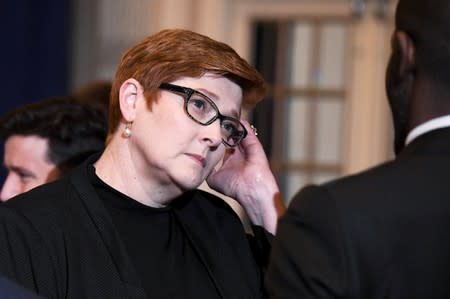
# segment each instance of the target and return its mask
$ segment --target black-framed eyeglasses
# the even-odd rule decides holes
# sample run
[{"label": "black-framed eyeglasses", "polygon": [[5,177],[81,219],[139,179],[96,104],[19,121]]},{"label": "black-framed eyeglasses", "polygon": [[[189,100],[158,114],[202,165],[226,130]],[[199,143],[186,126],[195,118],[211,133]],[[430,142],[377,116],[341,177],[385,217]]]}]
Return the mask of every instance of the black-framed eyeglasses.
[{"label": "black-framed eyeglasses", "polygon": [[162,83],[159,87],[160,89],[170,91],[182,95],[184,99],[184,109],[187,114],[192,120],[201,125],[206,126],[212,124],[215,120],[219,119],[220,123],[222,142],[226,145],[233,147],[237,146],[247,135],[247,131],[242,123],[237,119],[222,115],[213,101],[208,97],[200,92],[190,88],[167,83]]}]

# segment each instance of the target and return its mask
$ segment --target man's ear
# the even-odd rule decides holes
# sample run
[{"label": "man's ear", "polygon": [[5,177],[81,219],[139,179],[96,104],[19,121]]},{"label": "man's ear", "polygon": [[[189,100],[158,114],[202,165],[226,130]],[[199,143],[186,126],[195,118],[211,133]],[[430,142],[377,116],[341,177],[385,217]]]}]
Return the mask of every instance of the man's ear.
[{"label": "man's ear", "polygon": [[137,103],[138,98],[142,95],[143,89],[141,84],[136,80],[131,78],[128,79],[121,85],[119,93],[119,100],[121,112],[123,117],[126,122],[133,122],[136,115]]},{"label": "man's ear", "polygon": [[416,56],[414,43],[411,38],[406,32],[402,31],[396,31],[394,35],[394,40],[395,46],[399,52],[399,69],[398,69],[400,77],[407,75],[415,69],[416,65],[415,56]]}]

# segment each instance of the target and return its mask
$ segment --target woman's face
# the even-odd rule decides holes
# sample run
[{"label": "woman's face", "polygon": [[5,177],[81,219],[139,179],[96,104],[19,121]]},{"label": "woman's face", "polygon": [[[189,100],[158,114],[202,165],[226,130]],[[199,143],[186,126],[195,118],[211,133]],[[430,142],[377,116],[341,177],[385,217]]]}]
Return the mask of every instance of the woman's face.
[{"label": "woman's face", "polygon": [[[152,103],[150,110],[142,94],[137,103],[137,114],[132,126],[132,136],[129,141],[133,144],[132,159],[139,158],[139,163],[134,164],[143,166],[138,171],[147,179],[161,186],[167,185],[175,186],[181,190],[189,190],[197,188],[221,159],[223,158],[225,147],[222,142],[220,124],[218,119],[208,126],[201,125],[192,120],[186,113],[184,109],[184,96],[170,91],[160,90],[160,97]],[[239,119],[242,99],[242,90],[238,85],[225,78],[207,74],[199,78],[192,78],[186,77],[169,83],[194,89],[209,97],[217,106],[221,114]]]}]

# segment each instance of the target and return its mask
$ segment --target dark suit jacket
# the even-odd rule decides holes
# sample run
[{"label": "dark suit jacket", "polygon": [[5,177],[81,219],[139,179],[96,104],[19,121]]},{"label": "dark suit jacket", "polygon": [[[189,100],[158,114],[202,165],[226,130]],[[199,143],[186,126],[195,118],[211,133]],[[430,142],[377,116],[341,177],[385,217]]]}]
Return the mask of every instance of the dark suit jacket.
[{"label": "dark suit jacket", "polygon": [[[0,272],[30,289],[49,298],[77,298],[82,299],[121,298],[146,298],[141,282],[109,215],[88,179],[87,166],[83,165],[68,177],[59,181],[39,187],[9,201],[0,207]],[[260,298],[262,294],[262,280],[261,265],[252,251],[240,220],[224,201],[208,193],[196,190],[188,194],[176,202],[174,208],[182,226],[208,272],[216,288],[220,298]]]},{"label": "dark suit jacket", "polygon": [[11,281],[2,277],[0,277],[0,298],[3,299],[45,299],[41,297],[40,297],[25,289]]},{"label": "dark suit jacket", "polygon": [[292,200],[287,213],[280,222],[273,246],[266,282],[270,298],[355,298],[361,299],[382,298],[406,298],[411,299],[450,298],[450,128],[429,132],[415,140],[393,161],[353,176],[341,179],[319,186],[306,187]]}]

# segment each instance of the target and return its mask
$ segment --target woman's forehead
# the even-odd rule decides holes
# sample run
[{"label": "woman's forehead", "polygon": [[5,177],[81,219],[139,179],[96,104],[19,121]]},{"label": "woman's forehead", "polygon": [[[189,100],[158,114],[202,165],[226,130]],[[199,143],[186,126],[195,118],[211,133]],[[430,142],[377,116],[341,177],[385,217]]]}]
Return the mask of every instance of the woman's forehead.
[{"label": "woman's forehead", "polygon": [[214,101],[222,114],[237,117],[240,115],[241,105],[242,105],[243,95],[241,87],[227,78],[212,74],[206,74],[199,78],[185,77],[170,83],[191,88],[205,95]]}]

